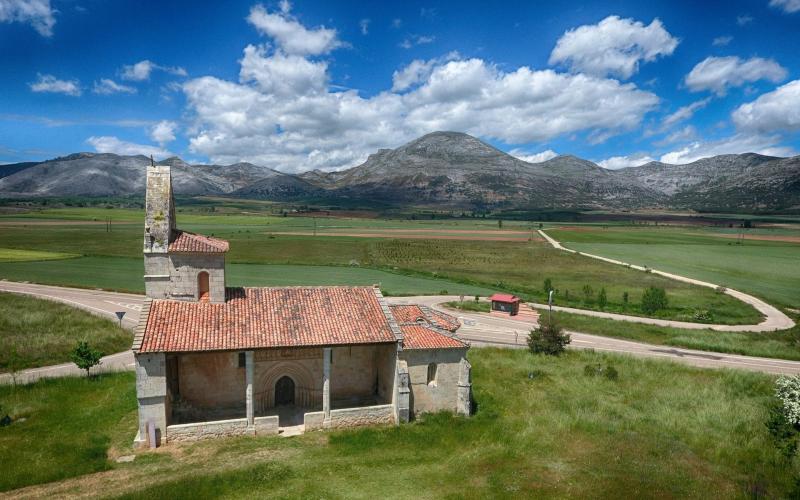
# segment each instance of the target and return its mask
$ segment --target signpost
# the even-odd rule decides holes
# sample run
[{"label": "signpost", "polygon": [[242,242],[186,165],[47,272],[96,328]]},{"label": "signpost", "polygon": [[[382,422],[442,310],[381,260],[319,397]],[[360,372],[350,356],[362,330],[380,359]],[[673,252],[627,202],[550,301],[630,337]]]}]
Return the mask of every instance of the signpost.
[{"label": "signpost", "polygon": [[119,311],[115,312],[115,314],[117,317],[119,322],[119,326],[122,327],[122,320],[126,313],[123,311]]}]

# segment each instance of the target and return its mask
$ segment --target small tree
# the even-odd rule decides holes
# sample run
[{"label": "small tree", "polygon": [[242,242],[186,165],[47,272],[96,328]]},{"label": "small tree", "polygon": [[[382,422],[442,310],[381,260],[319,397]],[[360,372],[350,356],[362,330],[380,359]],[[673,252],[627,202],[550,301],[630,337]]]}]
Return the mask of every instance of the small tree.
[{"label": "small tree", "polygon": [[667,307],[668,301],[665,290],[663,288],[653,287],[649,287],[643,292],[642,301],[642,311],[647,314],[653,314]]},{"label": "small tree", "polygon": [[624,293],[623,291],[623,304],[626,308],[629,302],[629,294],[626,290]]},{"label": "small tree", "polygon": [[585,284],[582,289],[584,296],[584,300],[587,304],[591,302],[594,292],[593,288],[589,285]]},{"label": "small tree", "polygon": [[792,376],[782,376],[777,379],[775,389],[776,397],[781,401],[783,412],[790,424],[796,426],[800,426],[800,375],[794,375]]},{"label": "small tree", "polygon": [[90,369],[95,366],[100,364],[103,353],[90,347],[87,341],[79,341],[77,345],[71,354],[72,361],[81,369],[85,370],[88,378],[90,375]]},{"label": "small tree", "polygon": [[558,355],[562,353],[567,345],[571,342],[571,338],[569,334],[565,334],[560,326],[555,320],[549,321],[543,319],[539,326],[531,331],[527,341],[529,348],[532,353],[542,353],[550,355]]},{"label": "small tree", "polygon": [[544,280],[543,289],[545,295],[549,294],[549,291],[553,289],[552,286],[552,281],[549,277]]},{"label": "small tree", "polygon": [[607,305],[607,296],[604,286],[600,291],[598,297],[598,304],[600,308],[600,309],[604,309]]},{"label": "small tree", "polygon": [[498,228],[501,229],[502,229],[503,225],[503,223],[502,219],[499,219],[498,222]]}]

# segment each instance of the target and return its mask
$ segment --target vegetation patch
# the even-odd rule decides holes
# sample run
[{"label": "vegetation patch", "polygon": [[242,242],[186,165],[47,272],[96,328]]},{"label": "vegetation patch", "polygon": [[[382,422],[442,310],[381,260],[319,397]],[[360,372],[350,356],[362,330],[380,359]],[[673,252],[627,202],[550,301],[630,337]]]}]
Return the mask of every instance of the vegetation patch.
[{"label": "vegetation patch", "polygon": [[0,248],[0,263],[5,262],[18,262],[67,259],[78,257],[78,255],[73,254],[32,250],[11,249],[7,248]]}]

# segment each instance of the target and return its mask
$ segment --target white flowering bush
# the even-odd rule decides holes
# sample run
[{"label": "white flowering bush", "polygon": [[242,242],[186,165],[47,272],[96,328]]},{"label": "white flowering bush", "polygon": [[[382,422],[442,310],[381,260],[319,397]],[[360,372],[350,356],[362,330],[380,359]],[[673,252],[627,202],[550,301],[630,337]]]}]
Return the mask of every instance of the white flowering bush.
[{"label": "white flowering bush", "polygon": [[784,414],[788,421],[795,426],[800,425],[800,375],[794,375],[792,376],[782,376],[777,379],[775,392],[776,396],[781,402]]}]

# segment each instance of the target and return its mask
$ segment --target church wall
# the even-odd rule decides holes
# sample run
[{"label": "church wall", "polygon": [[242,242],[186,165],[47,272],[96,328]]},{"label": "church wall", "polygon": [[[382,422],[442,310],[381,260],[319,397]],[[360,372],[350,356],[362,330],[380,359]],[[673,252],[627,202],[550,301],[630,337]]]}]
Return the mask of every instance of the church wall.
[{"label": "church wall", "polygon": [[[457,412],[459,400],[459,379],[461,368],[461,359],[465,358],[467,349],[414,349],[401,351],[400,357],[407,362],[411,389],[411,396],[410,409],[413,414],[446,410]],[[434,362],[437,366],[436,383],[429,385],[427,381],[428,375],[428,365]]]},{"label": "church wall", "polygon": [[360,399],[372,397],[376,393],[377,373],[377,347],[373,346],[348,346],[332,348],[331,381],[331,398],[334,403],[339,402],[346,405],[348,399],[356,402]]},{"label": "church wall", "polygon": [[378,394],[383,401],[388,402],[392,402],[394,394],[395,375],[396,371],[397,349],[397,344],[392,344],[376,347],[377,353],[378,391]]},{"label": "church wall", "polygon": [[202,254],[172,253],[168,257],[170,262],[169,268],[171,292],[171,298],[183,300],[198,300],[198,275],[202,270],[209,273],[210,302],[220,303],[225,301],[225,266],[223,254]]},{"label": "church wall", "polygon": [[219,407],[245,407],[245,367],[238,368],[238,352],[220,352],[218,353],[200,353],[184,354],[179,356],[179,385],[181,398],[194,407],[201,408],[215,409]]}]

